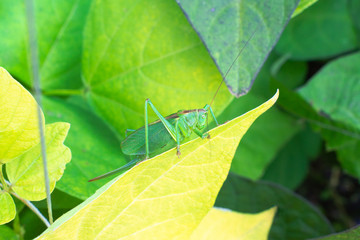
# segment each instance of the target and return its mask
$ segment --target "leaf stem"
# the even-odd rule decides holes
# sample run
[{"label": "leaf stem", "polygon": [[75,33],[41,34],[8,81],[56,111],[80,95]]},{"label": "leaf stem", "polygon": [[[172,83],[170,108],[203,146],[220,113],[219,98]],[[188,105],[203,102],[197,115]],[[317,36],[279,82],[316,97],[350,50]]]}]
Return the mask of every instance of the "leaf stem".
[{"label": "leaf stem", "polygon": [[49,178],[47,165],[46,150],[44,130],[43,116],[41,110],[42,103],[41,99],[40,76],[39,71],[38,46],[36,32],[36,28],[34,8],[34,4],[33,0],[25,0],[26,8],[26,12],[28,28],[30,52],[31,66],[31,70],[32,74],[35,93],[35,98],[38,104],[37,109],[39,128],[41,147],[41,152],[43,163],[44,175],[45,185],[47,200],[47,206],[48,210],[49,220],[52,225],[53,219],[51,199],[50,190]]},{"label": "leaf stem", "polygon": [[13,191],[9,192],[15,197],[25,204],[28,208],[36,214],[44,223],[48,228],[50,225],[49,221],[44,217],[41,213],[31,202],[27,200],[22,198],[14,192]]}]

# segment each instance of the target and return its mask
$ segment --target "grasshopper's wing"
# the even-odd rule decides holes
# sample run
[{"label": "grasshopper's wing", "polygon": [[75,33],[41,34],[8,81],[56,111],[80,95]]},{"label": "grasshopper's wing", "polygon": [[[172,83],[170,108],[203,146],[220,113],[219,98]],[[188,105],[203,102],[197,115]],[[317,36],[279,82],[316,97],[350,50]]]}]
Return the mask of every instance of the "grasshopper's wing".
[{"label": "grasshopper's wing", "polygon": [[[150,124],[148,129],[149,133],[149,154],[153,155],[158,154],[176,146],[176,142],[172,138],[162,123],[158,121]],[[145,148],[145,128],[143,127],[137,130],[124,139],[121,143],[121,147],[124,154],[129,155],[145,155],[146,151]],[[176,119],[167,119],[173,125]]]}]

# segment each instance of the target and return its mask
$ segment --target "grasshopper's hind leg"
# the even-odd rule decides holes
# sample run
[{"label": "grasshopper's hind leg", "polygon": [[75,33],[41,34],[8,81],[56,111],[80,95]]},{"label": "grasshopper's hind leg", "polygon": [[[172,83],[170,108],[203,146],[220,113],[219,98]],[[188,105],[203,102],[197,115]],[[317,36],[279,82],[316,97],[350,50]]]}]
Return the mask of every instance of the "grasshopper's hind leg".
[{"label": "grasshopper's hind leg", "polygon": [[176,132],[175,127],[161,115],[155,107],[150,100],[151,99],[146,99],[145,104],[145,139],[146,155],[146,159],[149,158],[149,147],[148,128],[148,113],[147,108],[149,103],[150,106],[158,117],[159,117],[159,119],[162,123],[168,132],[174,140],[175,141],[177,141]]},{"label": "grasshopper's hind leg", "polygon": [[179,125],[179,121],[176,121],[175,126],[176,139],[177,145],[177,155],[179,159],[181,154],[180,149],[180,132]]}]

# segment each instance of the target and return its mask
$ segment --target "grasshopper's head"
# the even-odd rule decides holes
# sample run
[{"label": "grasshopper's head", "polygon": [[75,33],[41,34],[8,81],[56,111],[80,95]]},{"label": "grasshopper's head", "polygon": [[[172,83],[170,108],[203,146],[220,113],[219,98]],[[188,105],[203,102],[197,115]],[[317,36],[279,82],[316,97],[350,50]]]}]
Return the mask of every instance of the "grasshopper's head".
[{"label": "grasshopper's head", "polygon": [[208,111],[210,106],[207,104],[203,109],[199,109],[198,114],[197,128],[200,130],[201,130],[205,128],[208,115]]}]

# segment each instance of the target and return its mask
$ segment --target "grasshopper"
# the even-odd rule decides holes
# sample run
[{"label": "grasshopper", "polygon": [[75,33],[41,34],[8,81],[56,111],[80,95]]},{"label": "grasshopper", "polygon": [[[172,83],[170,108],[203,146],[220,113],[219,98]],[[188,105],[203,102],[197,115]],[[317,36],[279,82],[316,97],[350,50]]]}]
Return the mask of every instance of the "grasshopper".
[{"label": "grasshopper", "polygon": [[[127,129],[125,133],[125,138],[121,143],[121,147],[124,154],[136,157],[131,161],[119,168],[112,171],[89,180],[89,182],[101,179],[112,175],[122,171],[130,167],[143,159],[148,159],[150,155],[156,155],[176,146],[177,150],[177,156],[180,157],[180,144],[186,139],[188,139],[193,132],[197,135],[202,138],[210,137],[207,132],[202,133],[202,131],[205,127],[210,112],[216,124],[219,125],[211,106],[224,80],[240,55],[255,34],[256,29],[245,43],[237,56],[228,69],[215,93],[210,105],[206,104],[204,108],[187,110],[181,110],[166,117],[162,116],[150,100],[151,99],[146,99],[145,104],[145,125],[137,130]],[[148,124],[148,106],[150,106],[160,120]],[[128,131],[132,134],[127,135]]]}]

